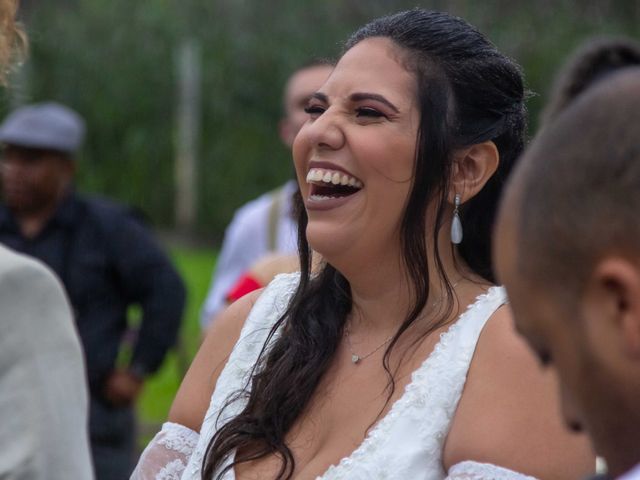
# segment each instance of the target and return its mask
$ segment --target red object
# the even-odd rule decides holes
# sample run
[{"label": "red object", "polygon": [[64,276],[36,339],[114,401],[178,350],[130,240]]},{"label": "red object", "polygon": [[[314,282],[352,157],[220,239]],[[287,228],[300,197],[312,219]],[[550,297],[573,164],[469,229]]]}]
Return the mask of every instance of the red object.
[{"label": "red object", "polygon": [[262,287],[263,285],[260,284],[251,273],[244,273],[229,291],[226,296],[227,300],[231,303],[239,299],[245,295]]}]

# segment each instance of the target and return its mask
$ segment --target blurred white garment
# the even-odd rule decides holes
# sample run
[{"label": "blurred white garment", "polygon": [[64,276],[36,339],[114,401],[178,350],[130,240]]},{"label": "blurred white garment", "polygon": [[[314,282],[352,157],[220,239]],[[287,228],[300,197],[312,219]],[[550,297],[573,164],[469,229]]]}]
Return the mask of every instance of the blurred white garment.
[{"label": "blurred white garment", "polygon": [[60,283],[48,269],[38,262],[0,246],[0,478],[7,480],[72,479],[84,480],[93,478],[89,449],[87,420],[88,410],[88,397],[84,364],[82,351],[68,303]]}]

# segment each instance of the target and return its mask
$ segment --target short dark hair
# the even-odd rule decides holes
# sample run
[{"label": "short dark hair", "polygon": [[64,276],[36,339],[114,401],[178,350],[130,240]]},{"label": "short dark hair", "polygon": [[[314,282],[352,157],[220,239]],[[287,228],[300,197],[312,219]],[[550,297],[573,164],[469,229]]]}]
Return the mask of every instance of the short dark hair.
[{"label": "short dark hair", "polygon": [[563,68],[557,73],[547,105],[543,111],[540,120],[541,125],[548,123],[554,118],[576,97],[590,86],[618,70],[629,66],[640,65],[640,44],[634,40],[626,37],[593,37],[581,45],[570,57]]},{"label": "short dark hair", "polygon": [[514,208],[518,215],[516,236],[518,244],[518,270],[530,281],[559,287],[552,290],[567,298],[579,298],[586,280],[598,258],[610,252],[638,254],[640,242],[640,133],[640,67],[629,67],[613,74],[606,80],[591,88],[577,99],[536,137],[516,169],[506,199],[515,200],[519,205],[503,204],[502,210]]}]

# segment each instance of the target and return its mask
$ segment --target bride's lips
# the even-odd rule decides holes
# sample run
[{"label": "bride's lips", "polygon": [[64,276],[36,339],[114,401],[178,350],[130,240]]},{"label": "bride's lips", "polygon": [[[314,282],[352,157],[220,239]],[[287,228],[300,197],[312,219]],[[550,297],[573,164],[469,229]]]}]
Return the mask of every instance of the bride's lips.
[{"label": "bride's lips", "polygon": [[310,162],[306,180],[310,187],[308,197],[304,200],[308,210],[329,210],[340,206],[346,203],[364,187],[363,182],[342,167],[326,162]]}]

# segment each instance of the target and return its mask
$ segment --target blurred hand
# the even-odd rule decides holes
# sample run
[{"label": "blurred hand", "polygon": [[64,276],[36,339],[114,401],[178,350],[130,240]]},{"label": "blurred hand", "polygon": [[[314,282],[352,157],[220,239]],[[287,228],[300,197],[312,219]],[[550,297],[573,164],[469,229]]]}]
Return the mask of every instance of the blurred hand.
[{"label": "blurred hand", "polygon": [[126,370],[118,369],[113,372],[108,378],[105,385],[105,397],[113,406],[128,406],[134,403],[141,391],[143,386],[143,380],[137,376]]}]

